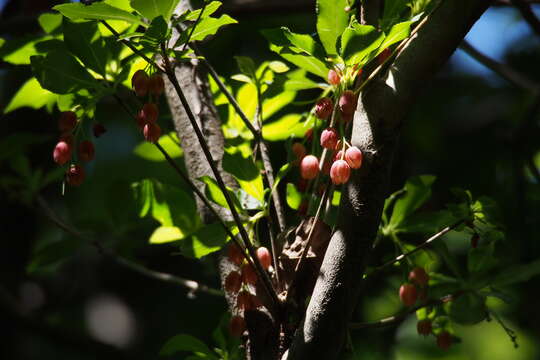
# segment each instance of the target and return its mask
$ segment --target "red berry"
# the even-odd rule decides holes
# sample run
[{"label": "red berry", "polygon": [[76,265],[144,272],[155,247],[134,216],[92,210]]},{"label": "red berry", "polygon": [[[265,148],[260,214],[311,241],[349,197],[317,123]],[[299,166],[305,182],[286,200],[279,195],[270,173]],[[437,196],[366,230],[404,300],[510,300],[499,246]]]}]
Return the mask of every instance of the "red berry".
[{"label": "red berry", "polygon": [[246,284],[251,284],[255,285],[256,284],[258,279],[257,274],[251,264],[244,264],[241,269],[242,281]]},{"label": "red berry", "polygon": [[65,111],[67,112],[62,112],[58,121],[58,127],[60,131],[64,132],[68,132],[73,130],[77,123],[77,117],[75,113],[71,111]]},{"label": "red berry", "polygon": [[102,135],[107,131],[103,124],[99,123],[97,123],[93,125],[93,133],[96,138],[98,138]]},{"label": "red berry", "polygon": [[338,73],[334,70],[330,70],[328,73],[328,78],[327,76],[328,82],[329,84],[334,85],[338,85],[340,82],[340,77]]},{"label": "red berry", "polygon": [[257,256],[261,264],[261,265],[264,269],[268,269],[270,267],[272,260],[271,255],[269,251],[266,247],[259,247],[257,250]]},{"label": "red berry", "polygon": [[333,160],[334,162],[338,160],[342,160],[344,159],[343,150],[340,150],[336,152],[333,158]]},{"label": "red berry", "polygon": [[447,332],[445,331],[436,336],[437,345],[438,347],[444,350],[446,350],[451,346],[452,342],[452,336]]},{"label": "red berry", "polygon": [[85,176],[85,172],[83,168],[78,165],[71,165],[69,169],[67,170],[66,175],[66,180],[68,184],[74,186],[78,186],[82,184],[84,180]]},{"label": "red berry", "polygon": [[149,77],[144,70],[139,70],[134,73],[134,74],[132,78],[132,86],[136,94],[136,95],[141,97],[146,95],[148,92],[150,83],[150,79]]},{"label": "red berry", "polygon": [[415,267],[415,268],[411,270],[408,277],[409,281],[416,284],[420,286],[425,286],[427,285],[429,280],[429,276],[423,268],[419,267]]},{"label": "red berry", "polygon": [[419,335],[427,336],[427,335],[431,334],[432,330],[432,324],[430,320],[422,320],[417,323],[417,331]]},{"label": "red berry", "polygon": [[85,162],[89,162],[89,161],[93,160],[95,153],[95,149],[93,143],[87,140],[80,142],[78,151],[79,159]]},{"label": "red berry", "polygon": [[244,290],[239,293],[237,297],[237,307],[242,310],[253,310],[257,308],[258,307],[262,306],[262,304],[258,298],[247,291]]},{"label": "red berry", "polygon": [[306,155],[302,160],[300,166],[300,171],[302,178],[307,179],[307,180],[314,179],[317,175],[319,171],[319,163],[317,158],[313,155]]},{"label": "red berry", "polygon": [[149,142],[150,142],[154,143],[158,141],[161,135],[161,129],[158,124],[153,123],[149,123],[144,126],[143,131],[144,138]]},{"label": "red berry", "polygon": [[336,185],[347,183],[349,179],[350,175],[350,168],[346,161],[342,160],[338,160],[333,163],[331,168],[330,171],[330,175],[332,182]]},{"label": "red berry", "polygon": [[328,129],[324,129],[321,133],[320,142],[321,146],[327,149],[333,149],[336,147],[339,137],[339,135],[337,131],[333,128],[326,128]]},{"label": "red berry", "polygon": [[361,151],[355,146],[348,148],[345,153],[344,157],[347,162],[352,169],[358,169],[361,167],[362,163],[363,155]]},{"label": "red berry", "polygon": [[231,335],[237,337],[241,337],[242,335],[246,329],[246,324],[244,319],[240,316],[233,316],[230,321],[229,328]]},{"label": "red berry", "polygon": [[145,103],[140,111],[140,115],[143,119],[145,123],[155,123],[157,120],[159,112],[157,107],[156,104],[152,103]]},{"label": "red berry", "polygon": [[240,273],[236,271],[231,271],[226,278],[224,287],[227,292],[232,293],[237,293],[239,290],[241,286],[242,282],[242,278]]},{"label": "red berry", "polygon": [[357,97],[354,93],[354,92],[350,90],[345,90],[347,91],[344,91],[339,100],[339,106],[342,113],[346,115],[350,115],[353,114],[356,108],[357,102]]},{"label": "red berry", "polygon": [[53,151],[53,157],[54,161],[60,165],[62,165],[68,162],[71,158],[72,150],[70,145],[68,142],[61,140],[56,145]]},{"label": "red berry", "polygon": [[159,73],[155,73],[150,77],[149,81],[148,92],[157,96],[159,96],[163,93],[164,89],[164,81],[162,77]]},{"label": "red berry", "polygon": [[59,138],[59,141],[63,141],[67,143],[71,146],[73,145],[74,137],[70,132],[64,132],[66,133],[62,133]]},{"label": "red berry", "polygon": [[306,154],[306,149],[304,145],[298,142],[295,142],[292,146],[292,152],[294,153],[297,160],[297,161],[301,161],[301,160]]},{"label": "red berry", "polygon": [[418,296],[417,291],[415,286],[411,284],[402,284],[399,290],[399,295],[400,299],[405,306],[411,306],[415,304]]},{"label": "red berry", "polygon": [[234,243],[230,243],[227,249],[227,255],[230,261],[237,265],[241,265],[244,259],[244,254],[242,250],[239,246]]},{"label": "red berry", "polygon": [[328,118],[331,114],[333,110],[333,103],[331,99],[327,97],[325,97],[320,99],[317,103],[315,107],[315,113],[317,117],[324,120]]}]

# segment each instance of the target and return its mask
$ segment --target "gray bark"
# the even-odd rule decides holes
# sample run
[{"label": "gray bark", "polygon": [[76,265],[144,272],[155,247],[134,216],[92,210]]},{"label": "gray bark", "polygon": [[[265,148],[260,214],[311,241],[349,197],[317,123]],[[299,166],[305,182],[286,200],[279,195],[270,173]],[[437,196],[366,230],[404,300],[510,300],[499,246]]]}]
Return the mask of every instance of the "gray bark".
[{"label": "gray bark", "polygon": [[349,320],[362,290],[361,276],[365,268],[365,262],[378,229],[382,208],[387,192],[387,187],[392,159],[402,121],[412,101],[426,80],[446,62],[472,25],[491,2],[486,0],[446,0],[396,59],[390,70],[383,79],[377,80],[362,93],[354,118],[351,142],[366,154],[365,163],[360,171],[356,171],[345,189],[340,211],[340,223],[330,241],[303,324],[297,331],[290,349],[283,359],[338,359],[345,340]]}]

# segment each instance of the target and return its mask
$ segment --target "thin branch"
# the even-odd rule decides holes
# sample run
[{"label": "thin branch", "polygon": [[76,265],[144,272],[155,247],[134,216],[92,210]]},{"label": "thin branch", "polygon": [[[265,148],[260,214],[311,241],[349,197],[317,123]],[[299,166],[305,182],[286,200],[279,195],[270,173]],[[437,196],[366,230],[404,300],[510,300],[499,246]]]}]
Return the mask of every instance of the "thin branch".
[{"label": "thin branch", "polygon": [[101,255],[106,256],[111,259],[116,263],[122,266],[130,269],[149,278],[176,285],[180,285],[190,290],[189,294],[193,294],[198,291],[211,295],[218,296],[224,296],[221,291],[199,283],[195,281],[178,277],[170,274],[154,271],[146,268],[136,263],[121,257],[103,246],[100,241],[87,237],[77,230],[67,224],[58,216],[41,195],[37,195],[37,200],[38,204],[42,209],[46,217],[61,229],[67,233],[90,243],[96,248]]},{"label": "thin branch", "polygon": [[526,1],[522,0],[511,0],[512,3],[520,12],[525,21],[529,24],[530,28],[540,37],[540,20],[536,16],[532,10],[530,3]]},{"label": "thin branch", "polygon": [[238,229],[245,246],[252,259],[259,277],[263,282],[264,286],[275,305],[277,310],[280,306],[280,302],[273,288],[269,277],[262,267],[259,261],[254,248],[250,241],[249,237],[231,198],[221,175],[211,154],[205,139],[198,125],[194,115],[176,77],[175,73],[168,57],[165,46],[162,42],[161,49],[165,64],[165,72],[169,80],[172,84],[178,96],[191,123],[193,129],[198,139],[204,154],[208,162],[227,203]]},{"label": "thin branch", "polygon": [[[262,127],[256,128],[247,117],[236,100],[219,77],[219,76],[213,67],[209,62],[204,56],[204,62],[212,78],[226,97],[246,126],[254,136],[255,141],[259,144],[263,163],[264,173],[270,188],[273,188],[274,180],[274,174],[272,165],[270,160],[268,147],[262,135]],[[273,205],[276,212],[279,227],[281,232],[285,230],[286,226],[285,217],[285,212],[278,192],[273,192],[272,195]],[[193,51],[199,56],[203,56],[196,46],[193,46]]]},{"label": "thin branch", "polygon": [[536,93],[540,90],[540,85],[530,80],[526,77],[509,66],[498,62],[487,56],[476,49],[465,40],[464,39],[460,47],[470,56],[489,69],[512,84],[520,88]]},{"label": "thin branch", "polygon": [[439,305],[454,300],[463,294],[463,292],[459,292],[459,293],[447,295],[438,299],[433,299],[406,310],[393,316],[388,317],[374,322],[368,322],[350,323],[348,328],[352,329],[379,328],[394,325],[401,322],[408,316],[414,314],[418,310],[425,307]]},{"label": "thin branch", "polygon": [[207,1],[204,1],[203,3],[203,7],[202,7],[198,16],[183,46],[181,51],[183,52],[186,48],[193,34],[195,29],[199,23],[201,19],[205,9],[207,5]]},{"label": "thin branch", "polygon": [[371,275],[376,272],[378,272],[390,266],[395,263],[400,261],[407,257],[428,246],[434,241],[438,239],[457,227],[462,224],[465,220],[459,220],[459,221],[451,225],[444,228],[437,233],[433,235],[422,243],[410,251],[402,254],[380,266],[374,269],[370,274]]},{"label": "thin branch", "polygon": [[164,72],[162,68],[156,64],[153,60],[148,57],[141,51],[134,47],[128,40],[120,38],[120,34],[104,20],[100,20],[101,23],[121,42],[136,54],[142,58],[148,63],[156,68],[159,72]]}]

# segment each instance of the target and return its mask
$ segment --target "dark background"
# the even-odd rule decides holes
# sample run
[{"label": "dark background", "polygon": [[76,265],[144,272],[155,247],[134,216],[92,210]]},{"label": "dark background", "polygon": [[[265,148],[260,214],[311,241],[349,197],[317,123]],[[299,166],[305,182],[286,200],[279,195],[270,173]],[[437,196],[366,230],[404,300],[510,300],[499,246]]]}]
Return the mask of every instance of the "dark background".
[{"label": "dark background", "polygon": [[[188,333],[215,347],[210,334],[226,313],[225,301],[202,293],[191,299],[184,288],[149,279],[118,265],[100,254],[94,247],[63,232],[48,220],[36,202],[25,200],[24,191],[2,186],[0,196],[0,359],[41,359],[156,358],[161,346],[176,333]],[[409,176],[421,174],[437,175],[431,207],[444,206],[450,187],[470,189],[475,196],[486,195],[495,198],[501,207],[509,251],[501,261],[505,263],[528,262],[540,256],[539,231],[539,209],[540,185],[531,170],[540,166],[538,115],[535,96],[501,79],[458,50],[446,66],[430,82],[426,83],[405,123],[393,170],[391,191],[400,188]],[[63,197],[59,180],[45,188],[40,194],[61,217],[81,231],[101,240],[145,266],[218,287],[215,255],[196,261],[175,255],[173,246],[147,245],[147,239],[157,223],[142,219],[126,229],[118,225],[134,216],[122,198],[129,183],[151,176],[167,183],[177,184],[177,178],[165,162],[152,162],[133,155],[133,148],[142,140],[128,119],[112,101],[102,101],[96,116],[103,120],[109,132],[96,141],[97,156],[88,169],[88,181],[79,188],[69,189]],[[447,354],[437,350],[431,340],[420,339],[415,333],[413,319],[394,329],[361,331],[351,334],[355,353],[370,359],[424,359],[441,358],[464,359],[535,359],[539,357],[540,313],[537,303],[538,277],[510,289],[511,303],[489,303],[518,335],[519,349],[514,350],[510,341],[496,321],[455,329],[464,340]],[[300,34],[315,32],[314,4],[302,1],[233,3],[226,0],[223,11],[240,21],[201,47],[221,75],[237,73],[233,55],[249,55],[257,60],[276,59],[257,29],[287,26]],[[540,49],[538,40],[513,8],[495,6],[485,14],[466,38],[475,46],[534,81],[540,81]],[[25,149],[32,166],[49,170],[56,168],[50,156],[55,142],[57,113],[23,108],[2,116],[0,139],[21,131],[44,135],[44,140]],[[8,39],[38,32],[37,16],[55,5],[53,1],[13,0],[5,3],[0,19],[0,36]],[[369,282],[373,294],[359,305],[358,318],[372,320],[391,315],[398,306],[396,292],[399,280],[387,275]],[[29,67],[0,63],[0,109],[4,108],[21,84],[31,76]],[[274,164],[283,163],[286,155],[283,143],[273,143],[271,147]],[[2,184],[13,173],[6,159],[0,161]],[[25,316],[17,316],[11,310],[14,302]],[[446,239],[461,244],[463,239],[450,236]],[[172,125],[163,120],[164,127],[172,130]]]}]

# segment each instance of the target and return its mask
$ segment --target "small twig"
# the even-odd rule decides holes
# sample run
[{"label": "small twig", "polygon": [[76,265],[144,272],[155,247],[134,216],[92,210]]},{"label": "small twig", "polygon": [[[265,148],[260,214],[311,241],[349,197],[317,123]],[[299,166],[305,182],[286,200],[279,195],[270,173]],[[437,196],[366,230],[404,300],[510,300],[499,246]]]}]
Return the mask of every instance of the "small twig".
[{"label": "small twig", "polygon": [[457,227],[462,224],[465,220],[460,220],[455,223],[451,225],[444,228],[437,233],[433,235],[422,243],[410,251],[402,254],[380,266],[374,269],[369,275],[371,275],[376,272],[378,272],[407,257],[428,246],[433,242]]},{"label": "small twig", "polygon": [[101,23],[121,42],[136,54],[141,57],[151,65],[155,67],[158,71],[163,72],[165,71],[159,66],[151,59],[147,57],[144,53],[133,46],[128,40],[124,39],[120,39],[120,34],[104,20],[100,20]]},{"label": "small twig", "polygon": [[165,73],[172,84],[182,104],[194,131],[198,139],[204,154],[209,164],[217,182],[229,207],[230,211],[237,226],[245,247],[252,258],[255,269],[260,279],[262,279],[264,286],[269,295],[272,299],[277,310],[280,306],[280,302],[273,288],[269,277],[262,267],[259,261],[254,248],[250,241],[249,236],[242,222],[214,160],[204,137],[198,125],[194,115],[176,77],[175,73],[168,57],[165,46],[162,42],[161,46],[162,54],[165,64]]},{"label": "small twig", "polygon": [[207,1],[204,1],[203,6],[189,34],[183,46],[181,51],[183,52],[187,46],[195,29],[199,22],[202,17],[204,11],[207,5]]},{"label": "small twig", "polygon": [[540,37],[540,20],[536,16],[532,10],[531,5],[529,2],[522,0],[511,0],[513,6],[517,8],[520,12],[525,21],[529,24],[530,28]]},{"label": "small twig", "polygon": [[539,92],[540,85],[530,80],[526,77],[509,66],[498,62],[494,60],[477,50],[464,39],[460,47],[470,56],[489,69],[504,79],[518,87],[535,93]]},{"label": "small twig", "polygon": [[188,288],[191,295],[197,291],[216,296],[223,296],[222,292],[192,280],[181,278],[170,274],[154,271],[146,268],[138,264],[121,257],[104,247],[100,241],[87,237],[77,230],[67,224],[58,216],[41,195],[37,195],[37,202],[44,212],[46,217],[61,229],[67,233],[90,243],[95,247],[101,255],[106,256],[111,259],[116,263],[124,267],[128,268],[145,276],[160,281],[182,286]]},{"label": "small twig", "polygon": [[348,328],[353,329],[378,328],[387,326],[394,325],[402,321],[409,315],[414,314],[418,310],[425,307],[438,305],[454,300],[465,293],[463,292],[457,292],[459,293],[447,295],[438,299],[433,299],[421,304],[406,310],[393,316],[388,317],[374,322],[368,322],[350,323]]}]

